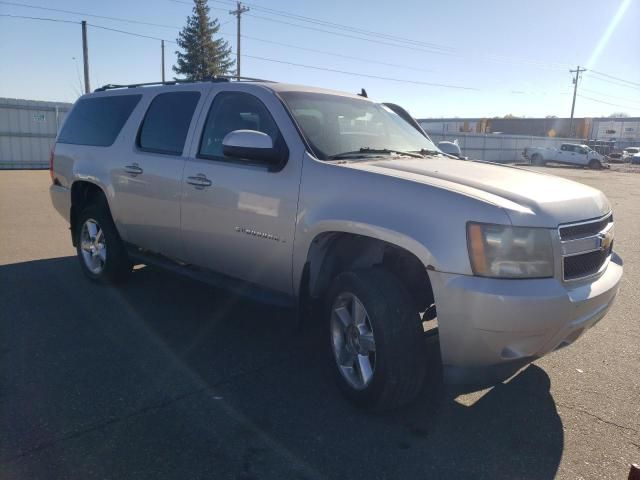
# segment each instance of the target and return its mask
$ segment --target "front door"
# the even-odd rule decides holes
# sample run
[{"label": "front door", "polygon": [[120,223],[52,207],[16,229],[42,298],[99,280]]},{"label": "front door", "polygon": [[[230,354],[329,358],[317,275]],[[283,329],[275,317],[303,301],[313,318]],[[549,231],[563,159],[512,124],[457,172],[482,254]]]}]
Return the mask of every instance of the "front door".
[{"label": "front door", "polygon": [[[183,180],[182,219],[182,232],[186,258],[189,262],[220,273],[288,294],[292,293],[292,255],[301,172],[301,155],[291,154],[299,148],[291,149],[292,125],[282,105],[272,93],[262,89],[249,93],[237,90],[216,92],[202,127],[197,128],[201,138],[193,140],[192,154],[186,162]],[[268,134],[275,143],[288,151],[288,160],[279,171],[271,171],[266,164],[255,161],[228,158],[222,154],[222,141],[227,133],[240,129],[256,130]]]}]

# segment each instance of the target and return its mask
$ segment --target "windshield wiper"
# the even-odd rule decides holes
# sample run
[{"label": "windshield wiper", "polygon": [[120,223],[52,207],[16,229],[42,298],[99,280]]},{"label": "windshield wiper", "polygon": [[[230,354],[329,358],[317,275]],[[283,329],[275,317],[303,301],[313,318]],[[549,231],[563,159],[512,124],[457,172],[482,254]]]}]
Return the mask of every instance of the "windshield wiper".
[{"label": "windshield wiper", "polygon": [[441,153],[444,153],[438,150],[422,149],[414,152],[419,153],[424,156],[425,155],[430,156],[443,154]]},{"label": "windshield wiper", "polygon": [[390,155],[394,154],[408,156],[418,158],[423,158],[422,154],[418,152],[410,152],[391,149],[372,149],[367,147],[363,147],[358,150],[354,151],[345,152],[329,156],[328,159],[332,160],[343,159],[353,157],[357,158],[369,155]]}]

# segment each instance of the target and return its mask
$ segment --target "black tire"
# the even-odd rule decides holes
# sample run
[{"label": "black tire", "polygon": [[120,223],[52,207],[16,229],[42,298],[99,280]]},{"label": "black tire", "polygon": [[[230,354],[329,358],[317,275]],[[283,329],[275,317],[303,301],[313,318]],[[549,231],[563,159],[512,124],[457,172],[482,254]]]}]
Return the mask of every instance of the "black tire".
[{"label": "black tire", "polygon": [[[118,233],[104,198],[99,198],[96,202],[85,207],[78,216],[74,227],[77,255],[83,273],[91,280],[100,283],[117,284],[126,280],[131,272],[132,265],[122,241]],[[82,238],[82,230],[86,220],[94,220],[103,231],[106,254],[101,271],[97,273],[91,271],[83,257]]]},{"label": "black tire", "polygon": [[541,166],[545,165],[545,163],[542,156],[539,154],[534,154],[531,158],[532,164],[534,165]]},{"label": "black tire", "polygon": [[[407,404],[414,400],[420,391],[426,375],[427,367],[427,352],[421,320],[410,296],[401,283],[394,275],[381,268],[369,268],[339,274],[333,281],[326,297],[330,353],[338,385],[346,397],[356,405],[369,410],[378,411],[390,410]],[[341,295],[350,293],[357,297],[366,310],[375,341],[375,360],[372,377],[367,385],[359,389],[355,388],[346,378],[338,364],[337,355],[334,348],[333,313],[334,304],[340,301]]]},{"label": "black tire", "polygon": [[602,168],[601,162],[595,159],[591,159],[593,160],[590,160],[588,166],[590,169],[594,169],[598,170]]}]

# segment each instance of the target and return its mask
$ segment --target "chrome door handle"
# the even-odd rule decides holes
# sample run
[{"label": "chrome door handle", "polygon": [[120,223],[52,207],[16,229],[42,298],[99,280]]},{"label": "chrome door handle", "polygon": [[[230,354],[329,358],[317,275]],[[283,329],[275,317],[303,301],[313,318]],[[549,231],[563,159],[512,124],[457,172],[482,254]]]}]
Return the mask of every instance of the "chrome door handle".
[{"label": "chrome door handle", "polygon": [[139,167],[138,163],[134,163],[130,165],[126,165],[124,168],[125,172],[135,176],[143,173],[143,169]]},{"label": "chrome door handle", "polygon": [[194,186],[198,189],[203,189],[203,188],[211,186],[212,182],[203,174],[199,174],[195,176],[191,176],[187,177],[187,183]]}]

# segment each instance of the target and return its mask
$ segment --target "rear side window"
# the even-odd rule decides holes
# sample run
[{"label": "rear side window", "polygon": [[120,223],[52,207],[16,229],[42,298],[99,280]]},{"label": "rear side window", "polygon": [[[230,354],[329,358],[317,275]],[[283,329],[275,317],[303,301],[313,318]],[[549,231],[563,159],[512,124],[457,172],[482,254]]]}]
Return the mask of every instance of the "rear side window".
[{"label": "rear side window", "polygon": [[138,147],[144,150],[159,153],[178,155],[182,153],[193,114],[200,97],[200,92],[175,92],[159,94],[153,100],[147,111],[138,135]]},{"label": "rear side window", "polygon": [[66,120],[58,138],[58,142],[62,143],[97,146],[111,146],[140,99],[142,95],[118,95],[83,99],[79,100]]}]

